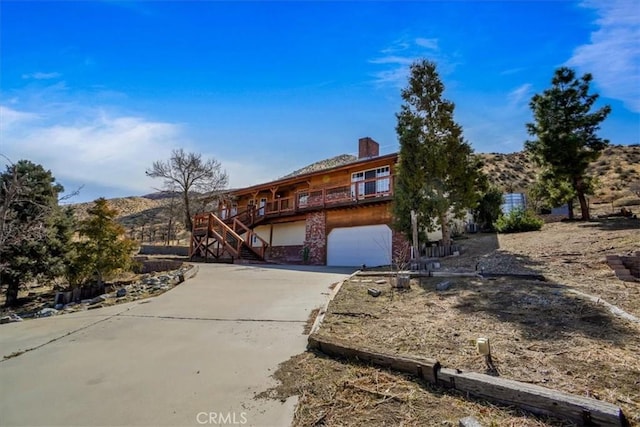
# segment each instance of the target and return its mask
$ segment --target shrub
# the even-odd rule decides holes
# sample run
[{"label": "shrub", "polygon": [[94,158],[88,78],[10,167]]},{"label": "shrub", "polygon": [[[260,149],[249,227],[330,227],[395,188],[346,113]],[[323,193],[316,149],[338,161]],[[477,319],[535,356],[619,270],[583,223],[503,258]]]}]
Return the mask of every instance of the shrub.
[{"label": "shrub", "polygon": [[501,233],[511,233],[531,231],[535,231],[540,230],[544,222],[543,220],[530,211],[521,209],[514,209],[507,215],[502,216],[495,222],[495,229]]},{"label": "shrub", "polygon": [[498,219],[501,214],[501,207],[503,200],[503,195],[502,191],[495,187],[490,187],[480,200],[474,214],[475,220],[483,230],[493,230],[495,221]]}]

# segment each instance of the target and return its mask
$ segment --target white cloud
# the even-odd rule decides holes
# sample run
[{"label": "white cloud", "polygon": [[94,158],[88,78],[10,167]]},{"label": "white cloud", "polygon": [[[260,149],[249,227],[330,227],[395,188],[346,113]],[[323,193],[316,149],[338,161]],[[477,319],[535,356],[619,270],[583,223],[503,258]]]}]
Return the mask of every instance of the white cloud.
[{"label": "white cloud", "polygon": [[450,56],[441,53],[439,47],[439,40],[435,38],[427,38],[420,37],[412,39],[403,38],[394,42],[380,51],[380,56],[369,60],[368,62],[374,64],[384,66],[384,69],[374,72],[374,83],[378,85],[402,87],[406,84],[409,73],[409,69],[410,65],[421,58],[429,59],[437,63],[439,72],[445,74],[451,72],[455,66]]},{"label": "white cloud", "polygon": [[519,68],[513,68],[501,71],[500,74],[501,75],[510,75],[519,73],[525,70],[525,69],[521,67]]},{"label": "white cloud", "polygon": [[35,72],[33,73],[23,74],[22,77],[24,79],[28,79],[45,80],[57,78],[61,77],[61,74],[57,72],[48,72],[50,73],[42,72]]},{"label": "white cloud", "polygon": [[12,127],[19,123],[28,121],[36,119],[38,116],[37,114],[26,112],[20,111],[1,105],[0,106],[0,136],[2,136]]},{"label": "white cloud", "polygon": [[393,55],[389,55],[369,60],[370,63],[379,64],[384,64],[405,65],[409,65],[415,61],[416,57],[405,57]]},{"label": "white cloud", "polygon": [[532,96],[532,84],[526,83],[513,90],[509,93],[507,97],[511,108],[520,108],[528,105],[529,100]]},{"label": "white cloud", "polygon": [[416,38],[415,41],[416,44],[421,47],[432,50],[438,50],[438,39],[432,38],[426,39],[428,38]]},{"label": "white cloud", "polygon": [[71,191],[83,184],[80,195],[71,202],[89,201],[101,196],[120,197],[150,193],[163,186],[162,180],[149,178],[144,174],[154,161],[169,159],[172,149],[179,148],[202,153],[204,158],[216,158],[229,175],[231,187],[243,187],[275,179],[273,166],[257,158],[246,157],[245,153],[239,152],[237,157],[220,155],[198,145],[188,137],[188,130],[178,124],[152,120],[138,115],[125,114],[114,111],[106,112],[107,108],[91,108],[60,99],[53,102],[47,96],[47,102],[43,102],[37,111],[20,110],[0,105],[0,154],[15,162],[26,158],[51,170],[57,181]]},{"label": "white cloud", "polygon": [[567,65],[578,68],[579,72],[588,72],[594,74],[594,82],[601,90],[602,95],[623,101],[626,107],[635,112],[640,112],[640,13],[638,13],[638,2],[634,0],[613,0],[605,2],[595,0],[582,2],[583,7],[595,9],[599,17],[595,22],[598,27],[596,31],[591,33],[590,43],[580,46],[574,50],[572,57],[567,61]]},{"label": "white cloud", "polygon": [[[183,142],[180,127],[175,124],[151,121],[140,117],[107,114],[99,111],[76,111],[77,117],[76,121],[53,124],[48,121],[34,119],[41,114],[19,112],[4,107],[0,110],[14,118],[10,123],[2,123],[0,130],[3,142],[2,152],[13,161],[21,159],[29,159],[51,170],[58,181],[64,183],[69,181],[85,185],[85,191],[92,192],[91,187],[118,189],[124,195],[149,192],[152,187],[159,185],[145,176],[144,172],[154,160],[168,158],[172,148],[178,147]],[[91,199],[101,194],[90,194]]]}]

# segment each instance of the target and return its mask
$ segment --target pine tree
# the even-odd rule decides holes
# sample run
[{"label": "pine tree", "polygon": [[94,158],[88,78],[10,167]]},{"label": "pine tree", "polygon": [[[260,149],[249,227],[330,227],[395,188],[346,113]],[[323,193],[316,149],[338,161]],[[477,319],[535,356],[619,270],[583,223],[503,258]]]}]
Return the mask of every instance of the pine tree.
[{"label": "pine tree", "polygon": [[130,270],[134,264],[132,256],[137,246],[136,242],[125,237],[125,228],[115,221],[118,211],[111,208],[103,197],[94,201],[94,206],[87,210],[88,217],[80,222],[78,233],[81,240],[75,244],[74,255],[69,265],[68,277],[72,285],[79,285],[94,277],[100,285],[116,272]]},{"label": "pine tree", "polygon": [[[540,94],[534,95],[530,103],[535,122],[526,124],[529,134],[538,139],[526,142],[525,147],[533,156],[534,161],[545,168],[559,181],[569,181],[580,203],[583,221],[589,219],[589,208],[585,197],[591,190],[590,180],[586,173],[587,166],[599,157],[602,150],[608,146],[609,141],[598,137],[596,133],[599,129],[600,123],[605,120],[611,111],[611,107],[607,105],[593,112],[590,112],[598,98],[598,94],[589,94],[590,84],[593,78],[588,72],[578,79],[571,68],[561,67],[555,71],[551,87]],[[569,216],[573,218],[573,209],[570,209]]]},{"label": "pine tree", "polygon": [[404,102],[398,115],[396,130],[400,144],[400,148],[394,209],[395,226],[407,236],[411,236],[410,221],[410,212],[414,210],[422,227],[432,231],[437,226],[441,226],[444,244],[450,244],[450,216],[461,217],[466,210],[475,206],[478,199],[478,187],[483,181],[478,160],[474,158],[471,146],[464,140],[461,127],[453,120],[454,104],[443,98],[444,86],[439,77],[435,63],[422,59],[411,66],[408,86],[402,90],[401,95]]},{"label": "pine tree", "polygon": [[14,306],[18,301],[18,294],[21,287],[30,280],[55,277],[63,272],[65,259],[71,237],[71,217],[68,211],[62,212],[58,205],[58,196],[64,188],[56,182],[51,172],[27,160],[21,160],[16,163],[9,165],[4,173],[0,174],[0,283],[7,286],[5,306]]}]

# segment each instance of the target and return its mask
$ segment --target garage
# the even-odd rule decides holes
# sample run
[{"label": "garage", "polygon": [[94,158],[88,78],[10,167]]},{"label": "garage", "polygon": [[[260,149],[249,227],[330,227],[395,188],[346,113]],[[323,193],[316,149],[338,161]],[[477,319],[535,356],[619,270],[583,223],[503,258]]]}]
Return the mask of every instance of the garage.
[{"label": "garage", "polygon": [[360,266],[363,264],[370,266],[389,265],[392,258],[392,232],[388,225],[371,225],[367,226],[336,228],[329,233],[327,240],[327,266]]}]

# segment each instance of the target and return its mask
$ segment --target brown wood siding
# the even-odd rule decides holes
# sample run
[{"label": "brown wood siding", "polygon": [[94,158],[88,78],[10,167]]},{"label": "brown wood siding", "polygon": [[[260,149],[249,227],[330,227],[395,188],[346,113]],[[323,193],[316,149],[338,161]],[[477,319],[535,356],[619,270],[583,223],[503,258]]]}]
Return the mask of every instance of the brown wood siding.
[{"label": "brown wood siding", "polygon": [[260,198],[265,197],[270,201],[272,197],[271,187],[279,187],[277,193],[284,197],[295,195],[296,191],[312,188],[321,188],[338,186],[343,185],[350,185],[352,173],[373,169],[386,166],[390,166],[390,174],[394,176],[396,167],[395,159],[385,158],[378,159],[372,159],[368,162],[364,163],[359,163],[347,169],[342,169],[334,171],[318,172],[314,175],[301,177],[300,182],[292,182],[279,186],[278,184],[266,183],[264,188],[256,189],[249,194],[245,190],[241,189],[231,193],[239,196],[237,200],[239,206],[246,207],[249,200],[254,198],[255,191],[260,191],[255,198],[257,206]]},{"label": "brown wood siding", "polygon": [[326,211],[326,229],[327,235],[333,228],[385,224],[390,225],[392,220],[391,203],[372,205],[354,209],[335,209]]}]

